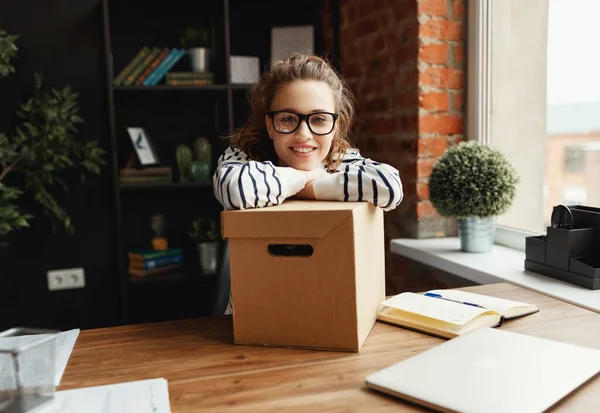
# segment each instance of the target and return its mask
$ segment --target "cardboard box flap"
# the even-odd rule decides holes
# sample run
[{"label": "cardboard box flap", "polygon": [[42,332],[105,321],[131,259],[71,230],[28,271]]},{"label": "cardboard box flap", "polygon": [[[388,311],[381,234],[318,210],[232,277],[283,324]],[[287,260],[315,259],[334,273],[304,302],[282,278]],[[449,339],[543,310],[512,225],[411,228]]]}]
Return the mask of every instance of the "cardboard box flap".
[{"label": "cardboard box flap", "polygon": [[356,208],[367,207],[367,203],[349,202],[294,201],[287,201],[279,206],[246,210],[228,211],[223,211],[221,217],[221,230],[223,238],[320,238],[324,236],[337,226],[345,219],[353,213]]}]

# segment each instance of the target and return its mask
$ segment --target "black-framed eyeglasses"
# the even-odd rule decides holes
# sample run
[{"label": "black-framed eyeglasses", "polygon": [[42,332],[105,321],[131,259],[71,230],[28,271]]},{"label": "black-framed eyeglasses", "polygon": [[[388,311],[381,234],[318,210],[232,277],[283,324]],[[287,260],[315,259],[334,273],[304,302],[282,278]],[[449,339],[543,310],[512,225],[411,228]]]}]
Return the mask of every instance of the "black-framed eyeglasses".
[{"label": "black-framed eyeglasses", "polygon": [[297,130],[302,120],[305,121],[310,131],[316,135],[326,135],[332,132],[339,115],[335,113],[327,112],[316,112],[308,114],[304,114],[288,111],[271,111],[266,114],[271,118],[272,126],[276,132],[284,134],[291,134]]}]

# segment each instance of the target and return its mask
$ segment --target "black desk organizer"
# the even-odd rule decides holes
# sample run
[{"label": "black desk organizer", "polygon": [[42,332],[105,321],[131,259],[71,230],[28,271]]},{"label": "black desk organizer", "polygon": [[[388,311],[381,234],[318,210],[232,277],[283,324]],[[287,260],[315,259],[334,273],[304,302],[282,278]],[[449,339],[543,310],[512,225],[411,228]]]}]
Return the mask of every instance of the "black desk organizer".
[{"label": "black desk organizer", "polygon": [[525,269],[593,290],[600,289],[600,208],[581,206],[568,206],[561,205],[554,207],[550,226],[545,236],[526,237],[526,251]]}]

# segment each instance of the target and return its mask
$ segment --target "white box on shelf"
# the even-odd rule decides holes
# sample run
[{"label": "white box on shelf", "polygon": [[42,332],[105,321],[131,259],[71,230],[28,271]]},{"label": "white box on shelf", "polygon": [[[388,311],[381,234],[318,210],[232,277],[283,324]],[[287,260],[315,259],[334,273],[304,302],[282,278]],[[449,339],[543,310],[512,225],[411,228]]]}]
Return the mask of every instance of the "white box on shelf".
[{"label": "white box on shelf", "polygon": [[296,26],[274,27],[271,30],[271,61],[275,62],[283,59],[292,53],[297,52],[308,54],[314,54],[314,26],[310,25],[305,26]]},{"label": "white box on shelf", "polygon": [[254,83],[258,80],[260,73],[259,62],[259,58],[254,56],[230,56],[231,78],[231,84],[243,84]]}]

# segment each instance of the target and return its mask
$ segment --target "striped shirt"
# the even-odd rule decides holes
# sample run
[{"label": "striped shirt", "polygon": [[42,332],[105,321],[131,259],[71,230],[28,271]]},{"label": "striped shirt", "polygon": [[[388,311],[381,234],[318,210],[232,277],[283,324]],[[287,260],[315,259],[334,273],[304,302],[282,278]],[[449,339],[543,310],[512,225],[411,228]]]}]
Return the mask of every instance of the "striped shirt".
[{"label": "striped shirt", "polygon": [[[215,196],[225,209],[247,209],[278,205],[304,188],[306,182],[304,173],[292,168],[275,166],[271,161],[260,162],[251,160],[241,149],[235,146],[229,146],[219,158],[217,168],[213,176],[213,184]],[[403,197],[402,186],[398,171],[391,166],[362,157],[357,149],[349,149],[345,154],[337,169],[324,177],[313,181],[313,190],[316,200],[358,201],[367,201],[388,211],[399,205]],[[321,166],[327,170],[327,165],[324,161]]]}]

